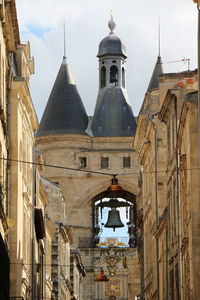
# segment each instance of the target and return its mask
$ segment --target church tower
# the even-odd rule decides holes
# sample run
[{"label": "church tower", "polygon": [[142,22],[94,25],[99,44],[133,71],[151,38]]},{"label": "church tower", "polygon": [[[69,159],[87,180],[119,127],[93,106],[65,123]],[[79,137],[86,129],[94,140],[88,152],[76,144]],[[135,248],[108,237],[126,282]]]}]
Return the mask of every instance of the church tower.
[{"label": "church tower", "polygon": [[110,31],[109,35],[102,40],[99,45],[99,49],[97,57],[99,58],[99,90],[93,119],[91,128],[92,130],[93,136],[105,136],[109,137],[120,136],[133,136],[135,131],[136,125],[132,110],[130,105],[126,88],[126,47],[119,37],[114,34],[114,30],[116,25],[112,17],[108,24]]},{"label": "church tower", "polygon": [[[136,196],[138,192],[138,174],[139,170],[136,153],[133,148],[134,133],[136,125],[133,113],[129,103],[126,88],[125,67],[126,53],[124,44],[113,32],[115,25],[112,17],[109,23],[110,35],[101,41],[98,54],[99,62],[99,90],[94,114],[91,124],[88,125],[88,118],[65,57],[61,65],[40,124],[36,137],[37,148],[44,153],[45,164],[58,167],[46,167],[44,173],[50,180],[59,184],[66,203],[67,218],[65,226],[69,226],[74,230],[76,238],[73,246],[80,251],[83,262],[86,269],[86,276],[83,283],[83,296],[80,300],[115,299],[115,293],[118,300],[134,299],[139,282],[137,266],[137,260],[135,239],[136,227],[135,219],[136,213]],[[114,248],[112,243],[102,248],[97,245],[104,240],[102,228],[102,205],[111,211],[110,203],[115,203],[115,215],[118,206],[122,205],[128,207],[124,223],[125,248]],[[94,279],[102,266],[107,275],[111,277],[109,283],[96,283]],[[122,190],[117,190],[113,195],[108,188],[112,182],[116,184],[116,176]],[[126,258],[126,262],[130,258],[130,263],[124,264],[127,249],[134,252],[135,257],[134,264],[131,256]],[[115,284],[118,292],[112,289]],[[124,245],[120,239],[117,244]],[[112,261],[116,263],[113,270]],[[110,230],[110,238],[114,232]],[[132,268],[129,273],[127,267]],[[109,203],[105,202],[110,199]]]}]

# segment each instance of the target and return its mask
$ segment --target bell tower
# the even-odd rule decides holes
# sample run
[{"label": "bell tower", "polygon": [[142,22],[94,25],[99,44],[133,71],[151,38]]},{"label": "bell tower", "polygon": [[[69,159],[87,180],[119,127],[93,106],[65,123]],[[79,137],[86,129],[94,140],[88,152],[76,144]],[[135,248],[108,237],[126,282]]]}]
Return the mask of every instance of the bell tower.
[{"label": "bell tower", "polygon": [[[133,281],[136,287],[139,282],[137,267],[137,260],[133,265],[131,257],[126,256],[127,251],[136,254],[136,211],[136,196],[138,192],[138,175],[139,169],[137,155],[133,148],[134,135],[136,124],[126,90],[125,73],[126,49],[121,39],[114,34],[115,24],[112,17],[108,24],[110,31],[108,35],[100,42],[97,56],[99,60],[99,87],[94,117],[88,118],[65,56],[61,65],[40,124],[36,137],[37,148],[43,152],[46,165],[58,166],[45,168],[45,176],[60,186],[66,205],[66,221],[65,226],[73,229],[75,237],[73,247],[80,252],[86,271],[86,276],[82,284],[83,296],[80,300],[107,300],[117,296],[117,300],[134,299],[136,292],[130,288]],[[110,282],[99,282],[95,280],[97,274],[97,278],[102,267]],[[109,238],[103,231],[103,225],[108,230]],[[120,228],[124,227],[123,236],[119,234]],[[108,210],[111,218],[106,222]],[[127,270],[131,266],[131,273]],[[125,260],[131,262],[126,264]]]},{"label": "bell tower", "polygon": [[114,30],[116,25],[111,15],[111,20],[107,23],[110,30],[109,36],[102,40],[99,46],[99,51],[97,56],[99,59],[99,89],[115,86],[121,88],[125,88],[125,67],[126,53],[125,55],[126,50],[124,45],[118,37],[114,34]]},{"label": "bell tower", "polygon": [[96,105],[91,127],[91,130],[94,137],[114,137],[133,136],[135,132],[136,124],[130,103],[128,98],[128,94],[126,88],[125,68],[126,62],[126,47],[120,38],[114,34],[114,30],[116,26],[112,16],[108,24],[110,31],[109,35],[107,36],[100,42],[97,56],[99,60],[99,88]]}]

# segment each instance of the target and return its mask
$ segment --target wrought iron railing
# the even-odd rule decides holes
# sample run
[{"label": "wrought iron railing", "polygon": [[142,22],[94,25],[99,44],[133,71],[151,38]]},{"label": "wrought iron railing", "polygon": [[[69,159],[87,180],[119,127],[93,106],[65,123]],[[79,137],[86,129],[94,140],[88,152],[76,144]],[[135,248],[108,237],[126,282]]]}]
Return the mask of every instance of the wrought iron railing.
[{"label": "wrought iron railing", "polygon": [[107,237],[99,236],[101,237],[96,237],[96,239],[93,237],[79,237],[79,248],[93,248],[114,247],[130,247],[129,244],[130,238],[126,236],[127,237]]}]

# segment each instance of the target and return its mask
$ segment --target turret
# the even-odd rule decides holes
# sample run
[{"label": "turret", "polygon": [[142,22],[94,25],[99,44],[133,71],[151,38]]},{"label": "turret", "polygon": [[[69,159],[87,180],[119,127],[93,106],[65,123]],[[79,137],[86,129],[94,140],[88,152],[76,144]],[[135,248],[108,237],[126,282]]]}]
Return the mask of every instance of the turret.
[{"label": "turret", "polygon": [[149,85],[147,89],[147,92],[150,92],[151,90],[159,88],[159,77],[162,73],[163,74],[162,62],[161,57],[162,56],[158,55],[157,61],[154,68],[151,79],[149,83]]},{"label": "turret", "polygon": [[135,131],[136,125],[132,110],[128,99],[128,95],[126,89],[125,67],[126,61],[126,48],[121,39],[114,34],[114,30],[116,26],[112,16],[108,24],[110,31],[109,35],[102,40],[99,45],[99,50],[97,56],[99,59],[99,90],[93,119],[91,128],[94,136],[133,136]]},{"label": "turret", "polygon": [[81,134],[85,135],[88,123],[88,118],[80,96],[78,92],[77,88],[69,67],[66,57],[64,55],[63,60],[61,65],[47,104],[38,129],[37,136],[43,136],[61,134]]}]

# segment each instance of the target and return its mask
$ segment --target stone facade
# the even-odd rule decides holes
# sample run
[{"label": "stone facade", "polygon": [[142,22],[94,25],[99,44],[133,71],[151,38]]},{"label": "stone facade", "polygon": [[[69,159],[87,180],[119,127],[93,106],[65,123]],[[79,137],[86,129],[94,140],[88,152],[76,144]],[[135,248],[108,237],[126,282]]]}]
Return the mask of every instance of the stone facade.
[{"label": "stone facade", "polygon": [[[62,195],[60,187],[58,183],[50,181],[50,180],[44,177],[41,179],[49,201],[45,209],[45,218],[54,225],[54,234],[52,238],[51,248],[50,251],[52,256],[48,258],[47,267],[50,263],[51,267],[52,268],[48,268],[50,273],[52,274],[46,273],[49,277],[52,282],[52,288],[51,295],[55,300],[64,299],[68,300],[73,297],[80,298],[80,294],[81,290],[76,288],[79,286],[79,281],[82,282],[82,278],[86,275],[84,269],[78,250],[74,254],[73,245],[75,243],[76,237],[72,227],[66,225],[66,201],[63,195]],[[78,264],[79,268],[77,270],[77,265],[74,261],[77,256],[78,258]],[[50,256],[48,252],[46,252],[46,256]],[[75,272],[75,276],[73,275]]]},{"label": "stone facade", "polygon": [[8,3],[5,1],[1,1],[0,8],[0,159],[0,230],[0,266],[1,264],[0,273],[0,298],[3,300],[8,299],[9,293],[9,269],[10,261],[8,249],[8,231],[12,228],[13,224],[12,220],[9,219],[9,209],[10,205],[9,198],[9,180],[8,176],[9,172],[9,163],[7,160],[9,153],[9,113],[10,93],[9,93],[11,84],[10,79],[12,75],[11,64],[13,54],[16,50],[19,40],[18,27],[14,0]]},{"label": "stone facade", "polygon": [[30,75],[33,73],[33,63],[30,57],[30,49],[29,44],[25,45],[19,45],[15,54],[17,73],[12,77],[10,93],[10,113],[9,130],[10,148],[9,155],[11,159],[10,166],[10,195],[9,216],[15,224],[9,234],[9,244],[10,256],[12,261],[11,265],[10,286],[11,295],[22,295],[27,298],[31,290],[31,281],[33,271],[31,267],[32,263],[34,248],[33,242],[34,236],[33,225],[33,207],[35,204],[36,192],[33,180],[36,179],[35,170],[31,163],[20,163],[16,160],[31,162],[34,158],[33,150],[34,146],[34,137],[33,133],[38,127],[37,119],[28,88]]},{"label": "stone facade", "polygon": [[[134,146],[137,150],[141,167],[141,173],[139,183],[141,189],[138,199],[138,225],[141,229],[142,235],[140,239],[139,254],[141,265],[141,299],[197,299],[200,295],[195,286],[196,279],[195,271],[199,261],[199,256],[196,250],[199,246],[199,239],[193,237],[199,225],[198,218],[192,207],[191,203],[199,203],[191,199],[198,196],[198,171],[193,169],[197,163],[197,125],[197,118],[196,114],[197,98],[192,94],[195,100],[189,101],[189,93],[197,89],[196,72],[187,72],[161,75],[159,88],[146,94],[139,116]],[[188,176],[193,176],[190,181]]]},{"label": "stone facade", "polygon": [[[35,141],[34,134],[38,127],[37,116],[31,98],[29,88],[30,77],[34,71],[34,62],[31,56],[29,43],[24,44],[20,43],[18,24],[16,14],[15,0],[0,2],[0,266],[0,300],[6,300],[10,297],[26,299],[71,299],[74,293],[70,276],[71,268],[70,259],[70,253],[74,237],[72,229],[64,226],[66,213],[62,206],[65,202],[59,188],[55,183],[49,182],[50,189],[53,193],[49,195],[45,179],[41,177],[43,158],[41,153],[35,149]],[[56,216],[48,211],[52,205],[52,197],[58,190],[58,207]],[[58,253],[60,262],[56,267],[59,272],[54,273],[55,263],[53,266],[55,244],[58,238]],[[79,257],[79,265],[82,267],[77,269],[77,264],[72,269],[76,270],[76,279],[81,281],[85,273]],[[59,291],[55,290],[56,282],[59,282]],[[61,281],[59,276],[64,277]]]},{"label": "stone facade", "polygon": [[[61,121],[55,135],[55,128],[48,134],[49,120],[44,118],[44,129],[36,139],[34,134],[38,127],[37,118],[30,94],[29,85],[30,77],[34,71],[34,61],[31,56],[29,43],[21,44],[20,40],[14,0],[9,1],[4,0],[0,2],[0,267],[0,300],[6,300],[11,297],[27,300],[45,299],[60,300],[129,300],[137,298],[144,299],[176,299],[191,300],[200,298],[199,288],[200,248],[199,187],[197,117],[197,71],[168,74],[163,74],[161,58],[159,57],[137,121],[137,130],[127,99],[125,88],[125,49],[120,39],[114,35],[115,24],[112,17],[109,23],[110,33],[100,44],[99,52],[100,80],[100,87],[93,125],[85,132],[88,120],[67,65],[65,56],[60,71],[60,77],[67,69],[69,94],[79,100],[79,110],[73,105],[73,116],[77,116],[82,108],[82,117],[74,132],[73,123],[69,113],[69,126],[64,134]],[[126,245],[112,237],[105,241],[101,240],[101,226],[96,206],[103,198],[122,198],[131,205],[128,227],[128,241]],[[119,192],[113,194],[108,192],[112,179],[117,177],[123,190],[123,198]],[[102,267],[109,280],[108,282],[94,282]],[[120,123],[117,117],[121,108],[126,116]],[[106,48],[114,40],[117,47]],[[114,110],[112,101],[118,99]],[[159,73],[159,85],[157,88],[158,78],[153,77]],[[102,120],[107,122],[105,129]],[[56,96],[60,96],[58,88]],[[127,117],[130,124],[126,125]]]},{"label": "stone facade", "polygon": [[[137,195],[138,191],[137,182],[137,174],[127,175],[133,171],[138,170],[137,160],[136,155],[132,148],[133,138],[129,137],[96,138],[87,136],[75,135],[58,135],[37,138],[37,147],[44,155],[46,165],[50,164],[54,166],[60,166],[63,168],[45,168],[45,174],[51,181],[58,182],[65,199],[67,199],[66,206],[66,221],[68,225],[72,226],[78,237],[74,247],[79,248],[86,271],[86,276],[83,281],[83,292],[82,299],[89,299],[94,300],[103,295],[96,295],[95,290],[94,279],[99,270],[99,266],[94,273],[94,264],[101,256],[101,251],[97,248],[95,248],[94,237],[95,236],[93,218],[93,199],[99,194],[107,189],[110,184],[110,178],[113,178],[109,174],[123,173],[125,176],[118,176],[120,185],[127,191],[133,195]],[[137,264],[132,264],[130,259],[129,265],[132,266],[131,278],[126,274],[127,280],[124,289],[120,299],[130,299],[137,295],[139,288],[139,277]],[[123,157],[130,157],[131,164],[130,168],[123,168]],[[109,163],[106,169],[101,167],[101,157],[109,157]],[[86,158],[86,166],[82,167],[80,158]],[[105,174],[100,174],[90,173],[90,170],[100,172],[104,172]],[[85,172],[78,172],[79,168]],[[127,269],[124,269],[124,273],[128,273]],[[103,299],[110,299],[104,295]],[[131,285],[131,289],[127,288]],[[71,170],[66,169],[71,167]],[[133,288],[134,285],[138,288]]]}]

